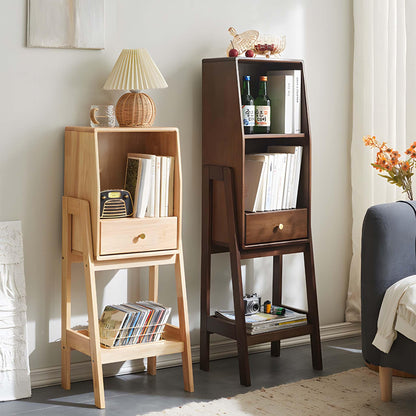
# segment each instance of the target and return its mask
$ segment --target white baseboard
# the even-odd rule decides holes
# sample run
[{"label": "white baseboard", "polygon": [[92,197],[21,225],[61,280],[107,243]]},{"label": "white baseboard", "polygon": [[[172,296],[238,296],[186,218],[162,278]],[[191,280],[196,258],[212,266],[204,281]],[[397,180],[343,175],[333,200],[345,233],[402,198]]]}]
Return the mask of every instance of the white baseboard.
[{"label": "white baseboard", "polygon": [[[360,323],[346,323],[326,325],[321,327],[321,340],[326,341],[351,337],[360,335],[361,331],[361,327]],[[31,380],[32,388],[37,388],[44,387],[61,383],[61,366],[31,371]],[[106,364],[103,368],[105,376],[109,376],[127,374],[144,371],[146,369],[145,360],[134,360],[121,363]],[[212,343],[210,347],[210,359],[218,359],[237,356],[237,350],[234,340],[226,340]],[[74,382],[92,379],[90,360],[82,362],[71,364],[71,381]],[[164,368],[181,365],[181,354],[173,354],[164,356],[158,357],[157,364],[157,368]],[[286,348],[301,345],[309,344],[310,337],[308,335],[299,337],[287,339],[281,342],[281,347]],[[249,347],[249,353],[255,353],[265,351],[270,348],[270,343]],[[199,345],[192,346],[192,359],[194,363],[199,362]]]}]

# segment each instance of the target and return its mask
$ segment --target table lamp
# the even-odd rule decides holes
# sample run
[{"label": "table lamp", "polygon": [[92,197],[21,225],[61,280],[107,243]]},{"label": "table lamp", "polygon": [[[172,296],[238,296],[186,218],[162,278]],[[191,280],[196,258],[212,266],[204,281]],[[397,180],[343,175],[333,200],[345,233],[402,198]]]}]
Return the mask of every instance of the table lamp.
[{"label": "table lamp", "polygon": [[165,88],[168,86],[163,76],[159,70],[146,49],[123,49],[113,68],[111,73],[104,85],[104,90],[129,90],[131,91],[121,96],[116,105],[115,112],[118,122],[121,127],[150,127],[154,122],[156,111],[154,102],[148,95],[138,90],[158,88]]}]

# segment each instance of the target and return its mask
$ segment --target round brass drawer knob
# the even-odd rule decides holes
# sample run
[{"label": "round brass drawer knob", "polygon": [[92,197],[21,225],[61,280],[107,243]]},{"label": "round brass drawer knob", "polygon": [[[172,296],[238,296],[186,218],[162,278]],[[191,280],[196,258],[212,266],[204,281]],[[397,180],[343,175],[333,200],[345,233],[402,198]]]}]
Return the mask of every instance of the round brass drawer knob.
[{"label": "round brass drawer knob", "polygon": [[138,239],[145,239],[146,236],[145,233],[142,233],[138,235],[139,236],[134,237],[133,242],[136,243],[140,240]]},{"label": "round brass drawer knob", "polygon": [[276,225],[273,229],[274,234],[275,233],[279,230],[283,230],[284,226],[283,224],[278,224],[280,225]]}]

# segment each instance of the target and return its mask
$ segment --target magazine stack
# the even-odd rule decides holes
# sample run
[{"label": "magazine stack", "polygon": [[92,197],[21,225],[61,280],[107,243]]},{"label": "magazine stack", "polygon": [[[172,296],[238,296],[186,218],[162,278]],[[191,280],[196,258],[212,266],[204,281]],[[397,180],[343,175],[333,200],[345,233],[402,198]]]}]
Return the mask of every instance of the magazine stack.
[{"label": "magazine stack", "polygon": [[100,336],[100,342],[107,347],[115,347],[156,341],[160,340],[165,325],[170,315],[171,309],[152,301],[142,301],[134,303],[126,303],[118,305],[106,305],[99,322]]},{"label": "magazine stack", "polygon": [[[252,335],[269,332],[305,324],[307,322],[307,318],[306,314],[296,312],[285,307],[285,311],[284,315],[278,315],[260,312],[250,315],[245,316],[247,334]],[[215,314],[218,318],[225,319],[231,321],[235,321],[235,315],[233,311],[216,311]]]}]

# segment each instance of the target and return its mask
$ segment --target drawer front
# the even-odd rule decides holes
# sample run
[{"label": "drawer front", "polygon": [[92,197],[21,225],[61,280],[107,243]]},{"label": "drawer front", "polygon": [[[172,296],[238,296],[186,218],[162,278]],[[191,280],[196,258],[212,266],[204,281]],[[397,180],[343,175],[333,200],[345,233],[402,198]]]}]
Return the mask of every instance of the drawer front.
[{"label": "drawer front", "polygon": [[298,239],[307,238],[307,209],[301,209],[280,211],[253,213],[245,213],[245,245],[291,240]]},{"label": "drawer front", "polygon": [[101,234],[100,241],[100,255],[110,254],[129,253],[160,250],[177,249],[177,217],[165,217],[163,218],[131,218],[103,220],[100,221],[100,230]]}]

